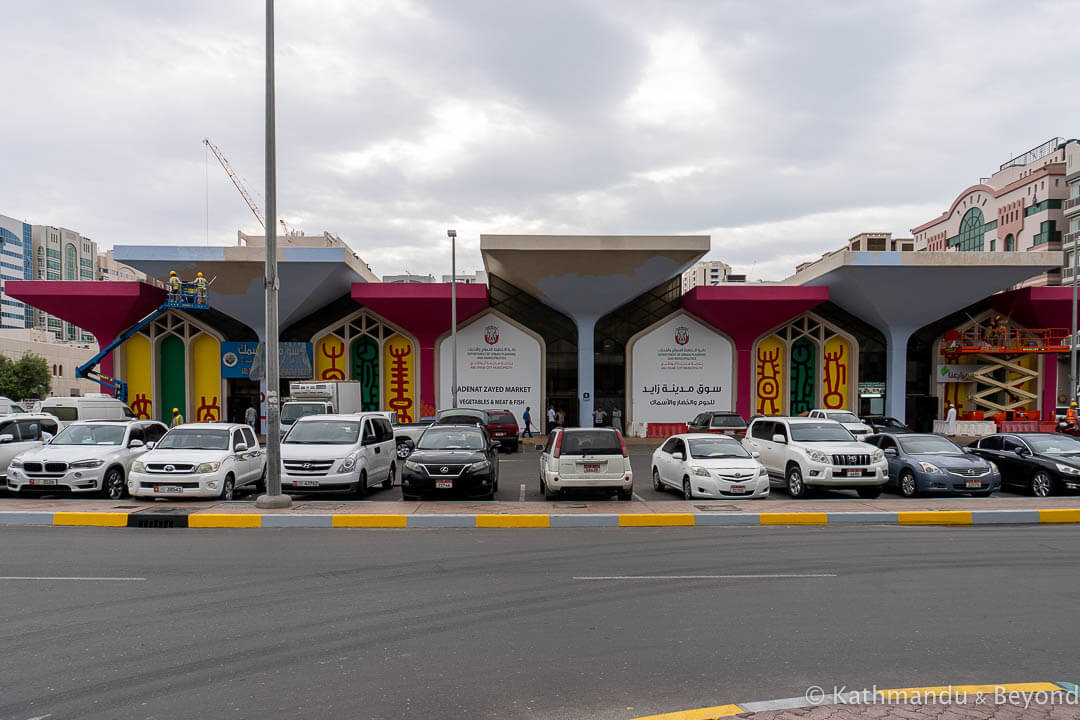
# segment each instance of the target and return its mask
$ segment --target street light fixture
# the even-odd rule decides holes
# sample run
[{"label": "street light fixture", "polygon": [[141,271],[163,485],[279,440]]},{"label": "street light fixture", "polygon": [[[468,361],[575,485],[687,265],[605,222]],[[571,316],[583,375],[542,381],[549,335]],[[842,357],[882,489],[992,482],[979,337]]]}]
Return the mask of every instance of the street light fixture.
[{"label": "street light fixture", "polygon": [[456,276],[456,240],[457,234],[455,229],[447,229],[447,235],[451,240],[452,251],[451,256],[452,271],[451,276],[451,314],[452,336],[452,381],[451,390],[452,408],[457,409],[458,389],[457,366],[457,347]]}]

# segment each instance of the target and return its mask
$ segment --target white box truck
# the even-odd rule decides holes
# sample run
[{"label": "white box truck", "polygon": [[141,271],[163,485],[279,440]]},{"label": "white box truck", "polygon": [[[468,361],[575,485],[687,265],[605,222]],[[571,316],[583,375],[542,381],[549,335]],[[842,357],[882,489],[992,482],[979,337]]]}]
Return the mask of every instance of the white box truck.
[{"label": "white box truck", "polygon": [[291,382],[289,388],[289,396],[282,404],[280,415],[282,437],[299,417],[321,414],[348,414],[362,412],[362,392],[361,383],[354,381],[308,381],[306,382]]}]

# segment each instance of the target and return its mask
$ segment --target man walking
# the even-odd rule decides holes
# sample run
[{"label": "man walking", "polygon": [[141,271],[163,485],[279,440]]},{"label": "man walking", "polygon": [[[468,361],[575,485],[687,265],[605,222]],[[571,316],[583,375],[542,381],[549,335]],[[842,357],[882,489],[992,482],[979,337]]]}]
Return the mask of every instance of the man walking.
[{"label": "man walking", "polygon": [[527,437],[531,438],[533,437],[531,429],[531,418],[530,407],[527,406],[523,414],[524,429],[522,433],[522,437]]},{"label": "man walking", "polygon": [[551,434],[555,426],[556,422],[556,412],[553,404],[549,404],[546,417],[547,421],[547,433]]},{"label": "man walking", "polygon": [[955,404],[950,403],[946,418],[946,435],[951,436],[956,436],[957,432],[957,419],[958,413]]},{"label": "man walking", "polygon": [[245,412],[245,423],[252,428],[253,433],[257,434],[256,423],[258,419],[258,413],[252,404],[250,405]]}]

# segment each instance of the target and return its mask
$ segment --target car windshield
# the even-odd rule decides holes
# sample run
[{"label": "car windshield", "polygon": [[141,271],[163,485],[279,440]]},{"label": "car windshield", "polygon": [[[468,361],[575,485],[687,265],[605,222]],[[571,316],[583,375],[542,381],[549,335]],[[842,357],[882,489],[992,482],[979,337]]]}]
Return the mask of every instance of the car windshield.
[{"label": "car windshield", "polygon": [[831,420],[843,423],[861,423],[858,417],[849,412],[828,412],[827,417]]},{"label": "car windshield", "polygon": [[564,433],[560,451],[562,455],[621,455],[622,451],[618,436],[614,430],[571,430]]},{"label": "car windshield", "polygon": [[300,418],[325,413],[326,409],[325,405],[321,403],[296,403],[288,402],[282,409],[280,416],[280,420],[282,424],[291,424]]},{"label": "car windshield", "polygon": [[717,438],[710,438],[706,439],[689,439],[689,451],[693,458],[705,459],[726,458],[744,458],[750,456],[740,443],[732,440]]},{"label": "car windshield", "polygon": [[492,412],[488,414],[488,420],[490,424],[505,424],[509,425],[511,424],[516,425],[517,423],[515,416],[511,413],[507,412]]},{"label": "car windshield", "polygon": [[284,440],[284,444],[330,444],[351,445],[356,444],[362,425],[361,421],[317,420],[305,420],[296,422]]},{"label": "car windshield", "polygon": [[154,449],[182,449],[205,450],[229,450],[229,436],[228,430],[181,428],[177,428],[169,431],[157,445]]},{"label": "car windshield", "polygon": [[906,453],[916,455],[963,455],[961,449],[946,438],[940,437],[917,437],[911,438],[905,437],[899,440],[901,446]]},{"label": "car windshield", "polygon": [[484,434],[478,430],[467,428],[457,428],[431,427],[422,434],[418,444],[418,449],[423,450],[483,450],[485,446]]},{"label": "car windshield", "polygon": [[737,415],[723,414],[712,415],[710,426],[713,427],[730,427],[741,428],[745,427],[745,424],[741,417]]},{"label": "car windshield", "polygon": [[1056,455],[1080,455],[1080,441],[1067,435],[1047,435],[1045,436],[1029,436],[1024,438],[1031,447],[1034,452],[1043,454]]},{"label": "car windshield", "polygon": [[790,428],[792,439],[799,442],[851,442],[855,439],[846,428],[836,423],[829,422],[827,423],[791,423]]},{"label": "car windshield", "polygon": [[58,434],[52,441],[52,445],[79,445],[83,446],[92,445],[117,446],[122,443],[126,428],[121,426],[86,425],[88,426],[71,426]]},{"label": "car windshield", "polygon": [[880,422],[881,425],[888,427],[898,428],[902,428],[906,427],[904,424],[894,418],[889,417],[883,418]]}]

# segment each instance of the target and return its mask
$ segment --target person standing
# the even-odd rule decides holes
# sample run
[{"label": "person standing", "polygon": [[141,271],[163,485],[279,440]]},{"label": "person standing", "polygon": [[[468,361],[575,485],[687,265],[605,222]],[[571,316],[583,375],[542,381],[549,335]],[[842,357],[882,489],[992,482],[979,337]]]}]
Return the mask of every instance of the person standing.
[{"label": "person standing", "polygon": [[593,413],[594,426],[598,427],[603,426],[607,414],[602,407],[597,407]]},{"label": "person standing", "polygon": [[196,288],[196,299],[198,304],[206,304],[206,296],[208,284],[206,279],[201,271],[197,273],[195,284]]},{"label": "person standing", "polygon": [[957,436],[957,419],[958,413],[955,404],[950,403],[946,418],[946,435],[951,436]]},{"label": "person standing", "polygon": [[184,424],[184,418],[179,409],[174,407],[173,412],[172,419],[170,425],[171,428],[174,428]]},{"label": "person standing", "polygon": [[530,407],[527,406],[522,416],[524,427],[522,434],[522,437],[527,437],[531,438],[533,437],[531,429],[531,418]]},{"label": "person standing", "polygon": [[256,424],[258,419],[258,413],[252,404],[250,405],[245,412],[245,423],[252,428],[253,433],[257,434]]},{"label": "person standing", "polygon": [[611,414],[612,427],[621,433],[623,432],[622,421],[622,415],[621,411],[617,405],[614,405]]},{"label": "person standing", "polygon": [[181,282],[175,271],[173,269],[170,273],[168,280],[169,299],[173,302],[179,302],[181,294]]},{"label": "person standing", "polygon": [[561,408],[556,411],[556,418],[555,422],[557,427],[565,427],[565,413]]},{"label": "person standing", "polygon": [[553,404],[549,404],[546,416],[547,422],[547,431],[549,435],[555,427],[556,419],[556,412]]}]

